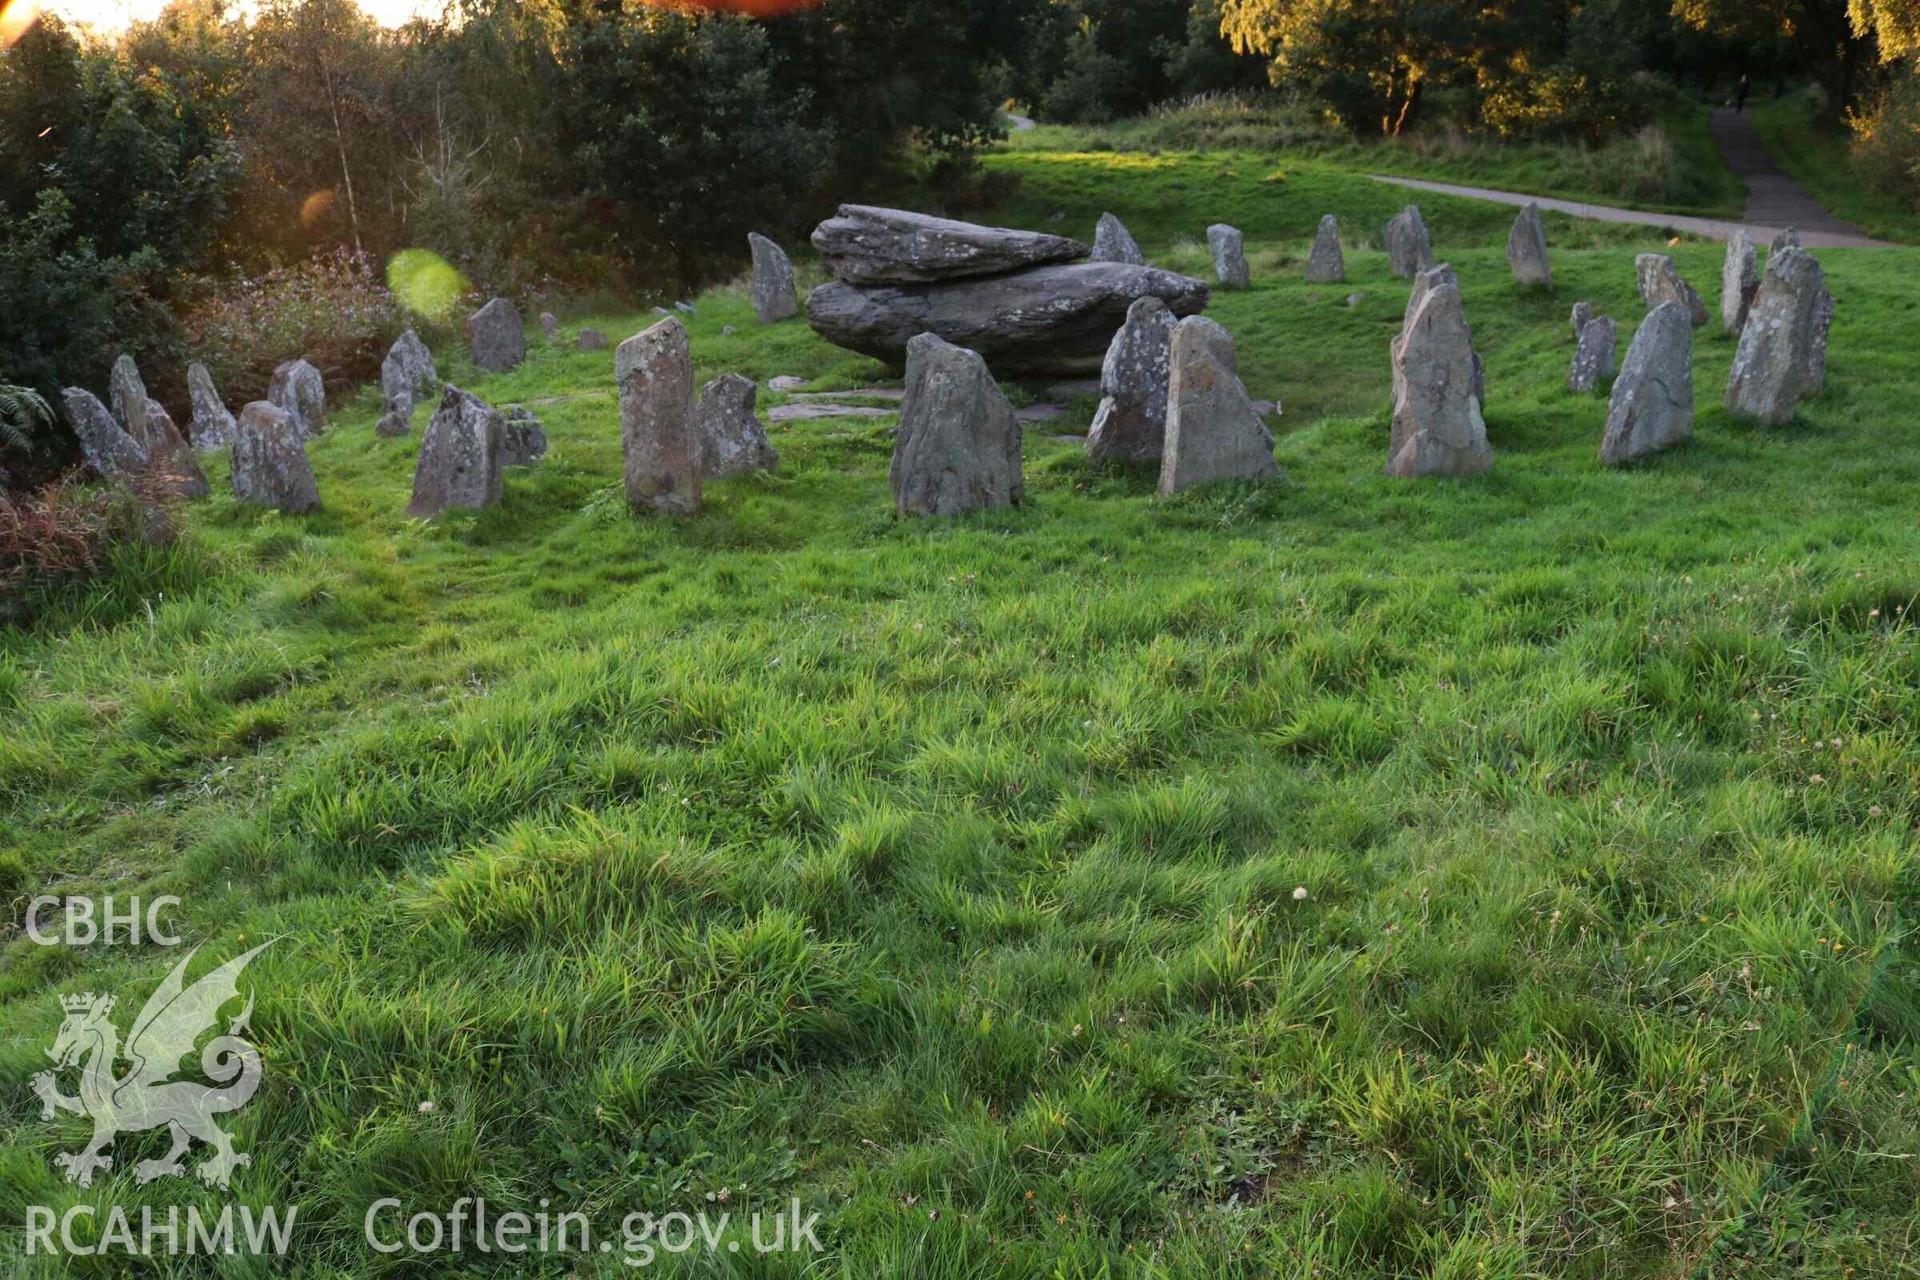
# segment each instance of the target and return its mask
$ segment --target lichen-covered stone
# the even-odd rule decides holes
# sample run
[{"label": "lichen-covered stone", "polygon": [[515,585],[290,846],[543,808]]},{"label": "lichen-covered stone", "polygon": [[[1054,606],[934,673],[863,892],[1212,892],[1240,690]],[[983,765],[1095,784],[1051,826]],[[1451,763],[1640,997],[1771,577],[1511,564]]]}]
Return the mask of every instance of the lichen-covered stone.
[{"label": "lichen-covered stone", "polygon": [[1158,492],[1166,496],[1199,485],[1235,479],[1261,479],[1279,474],[1272,455],[1274,441],[1237,375],[1237,357],[1230,333],[1206,317],[1189,317],[1175,327],[1169,349],[1168,408]]},{"label": "lichen-covered stone", "polygon": [[1677,301],[1665,301],[1651,310],[1635,335],[1610,395],[1608,416],[1599,455],[1602,465],[1617,465],[1690,439],[1694,407],[1691,360],[1693,324],[1685,308]]},{"label": "lichen-covered stone", "polygon": [[950,516],[983,509],[1016,505],[1023,501],[1022,430],[1013,410],[978,353],[951,344],[929,333],[912,338],[907,351],[906,387],[888,480],[899,516]]},{"label": "lichen-covered stone", "polygon": [[523,319],[515,306],[508,299],[496,297],[468,318],[467,327],[471,356],[474,364],[479,368],[491,371],[506,371],[517,367],[526,358],[527,348]]},{"label": "lichen-covered stone", "polygon": [[616,350],[615,370],[621,408],[624,488],[630,507],[672,514],[691,514],[699,510],[701,499],[698,440],[694,430],[694,376],[688,336],[679,319],[670,316],[622,342]]},{"label": "lichen-covered stone", "polygon": [[840,206],[836,216],[819,224],[811,240],[834,279],[852,284],[916,284],[998,275],[1027,268],[1084,259],[1091,250],[1085,244],[1055,235],[985,226],[896,209],[850,204]]},{"label": "lichen-covered stone", "polygon": [[1102,367],[1101,388],[1103,396],[1085,442],[1088,458],[1097,464],[1158,462],[1162,456],[1167,416],[1171,340],[1177,320],[1157,296],[1137,299],[1129,309],[1126,321],[1114,336]]},{"label": "lichen-covered stone", "polygon": [[412,498],[405,512],[415,518],[431,518],[450,508],[480,508],[498,505],[502,495],[502,451],[503,423],[500,414],[482,399],[449,383],[423,437],[416,465]]},{"label": "lichen-covered stone", "polygon": [[1614,319],[1596,316],[1589,319],[1581,333],[1570,367],[1567,382],[1568,390],[1577,393],[1592,392],[1603,379],[1614,373],[1617,342],[1617,331]]},{"label": "lichen-covered stone", "polygon": [[326,399],[323,379],[318,369],[303,358],[285,362],[277,366],[272,378],[267,399],[288,413],[303,440],[324,433],[327,427]]},{"label": "lichen-covered stone", "polygon": [[204,452],[224,450],[231,446],[237,424],[233,415],[226,407],[206,366],[198,362],[188,365],[187,383],[192,411],[189,426],[190,441],[195,449]]},{"label": "lichen-covered stone", "polygon": [[1226,224],[1215,224],[1208,227],[1206,232],[1212,263],[1216,278],[1222,287],[1236,291],[1250,286],[1250,272],[1244,250],[1244,237],[1238,229]]},{"label": "lichen-covered stone", "polygon": [[1680,274],[1669,255],[1647,253],[1636,256],[1636,275],[1639,294],[1650,310],[1669,300],[1679,304],[1687,311],[1691,324],[1697,328],[1707,323],[1708,312],[1699,294]]},{"label": "lichen-covered stone", "polygon": [[752,260],[751,301],[762,324],[771,324],[795,316],[799,309],[791,261],[785,251],[771,239],[757,233],[750,233],[748,239]]},{"label": "lichen-covered stone", "polygon": [[321,504],[314,475],[304,450],[302,435],[292,416],[280,407],[264,400],[245,405],[237,422],[231,457],[231,484],[236,499],[241,503],[270,507],[293,515],[318,510]]},{"label": "lichen-covered stone", "polygon": [[757,384],[740,374],[727,374],[704,385],[694,412],[700,471],[703,479],[714,479],[777,468],[779,457],[767,439],[765,426],[756,415]]},{"label": "lichen-covered stone", "polygon": [[1102,214],[1097,224],[1090,260],[1094,262],[1112,262],[1130,265],[1146,265],[1146,258],[1134,238],[1121,220],[1109,211]]},{"label": "lichen-covered stone", "polygon": [[1338,220],[1335,214],[1328,213],[1320,220],[1305,272],[1305,278],[1308,283],[1323,284],[1345,282],[1343,249],[1341,245]]},{"label": "lichen-covered stone", "polygon": [[1760,281],[1757,253],[1751,235],[1744,228],[1737,231],[1728,241],[1723,270],[1721,293],[1721,314],[1724,333],[1737,336],[1744,326]]},{"label": "lichen-covered stone", "polygon": [[1494,462],[1487,438],[1480,393],[1481,373],[1457,284],[1442,276],[1416,292],[1403,332],[1392,344],[1394,396],[1388,474],[1401,477],[1466,476],[1486,471]]},{"label": "lichen-covered stone", "polygon": [[1553,282],[1543,222],[1538,204],[1530,201],[1517,216],[1510,232],[1507,248],[1507,260],[1515,282],[1522,285],[1551,288]]},{"label": "lichen-covered stone", "polygon": [[1834,306],[1818,261],[1805,249],[1790,247],[1771,254],[1737,347],[1726,392],[1725,407],[1734,414],[1776,426],[1790,422],[1800,401],[1819,392],[1824,386],[1827,337]]},{"label": "lichen-covered stone", "polygon": [[1383,236],[1392,273],[1401,278],[1411,279],[1419,272],[1435,265],[1429,232],[1417,205],[1408,205],[1387,224]]},{"label": "lichen-covered stone", "polygon": [[109,480],[126,478],[143,471],[149,461],[144,447],[121,427],[107,407],[91,393],[81,388],[66,388],[62,394],[63,411],[87,461],[96,473]]}]

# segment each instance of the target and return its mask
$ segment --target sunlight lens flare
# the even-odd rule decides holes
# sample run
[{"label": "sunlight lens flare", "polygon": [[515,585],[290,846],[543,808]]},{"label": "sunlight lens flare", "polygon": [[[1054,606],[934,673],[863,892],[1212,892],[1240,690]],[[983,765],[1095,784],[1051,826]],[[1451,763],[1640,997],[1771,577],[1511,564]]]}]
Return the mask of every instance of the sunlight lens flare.
[{"label": "sunlight lens flare", "polygon": [[386,277],[389,289],[411,312],[428,319],[445,319],[451,316],[469,284],[460,272],[437,253],[423,248],[400,250],[388,263]]},{"label": "sunlight lens flare", "polygon": [[645,0],[645,2],[659,8],[733,14],[759,18],[774,17],[817,6],[822,0]]},{"label": "sunlight lens flare", "polygon": [[39,15],[40,7],[36,0],[0,0],[0,48],[6,48],[17,42]]}]

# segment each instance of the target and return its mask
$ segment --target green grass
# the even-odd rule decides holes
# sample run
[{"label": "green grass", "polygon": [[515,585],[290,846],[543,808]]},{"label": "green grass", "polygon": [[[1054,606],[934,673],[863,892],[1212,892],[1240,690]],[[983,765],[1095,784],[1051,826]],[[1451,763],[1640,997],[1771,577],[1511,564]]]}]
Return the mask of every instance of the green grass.
[{"label": "green grass", "polygon": [[1002,149],[1013,152],[1116,152],[1157,154],[1212,150],[1235,151],[1297,161],[1319,161],[1352,171],[1394,174],[1673,213],[1739,218],[1745,203],[1745,188],[1727,167],[1710,133],[1710,110],[1694,102],[1678,105],[1663,114],[1658,124],[1622,135],[1599,147],[1564,141],[1509,142],[1472,136],[1453,128],[1434,128],[1391,140],[1361,140],[1322,121],[1305,107],[1273,95],[1209,95],[1138,118],[1094,126],[1041,126],[1011,134]]},{"label": "green grass", "polygon": [[1901,197],[1870,184],[1853,159],[1851,134],[1843,127],[1820,120],[1806,91],[1802,90],[1763,102],[1753,113],[1754,124],[1779,166],[1829,212],[1862,228],[1869,236],[1905,243],[1920,241],[1920,210]]},{"label": "green grass", "polygon": [[[512,375],[479,377],[452,351],[441,370],[494,401],[547,399],[548,460],[508,475],[502,506],[419,524],[402,518],[417,439],[378,440],[368,392],[311,448],[327,510],[291,519],[235,506],[220,463],[179,547],[138,557],[0,642],[0,835],[10,892],[174,892],[211,955],[278,938],[251,972],[268,1085],[231,1126],[255,1162],[235,1180],[241,1200],[302,1206],[296,1275],[383,1275],[409,1265],[360,1244],[364,1207],[383,1194],[437,1210],[477,1193],[501,1210],[551,1202],[595,1216],[802,1202],[823,1214],[817,1274],[949,1276],[1895,1276],[1916,1269],[1913,823],[1920,814],[1920,546],[1912,251],[1822,253],[1838,301],[1828,391],[1781,432],[1732,423],[1717,406],[1732,344],[1702,331],[1695,442],[1637,469],[1595,466],[1604,402],[1563,392],[1574,298],[1634,324],[1633,232],[1550,223],[1559,293],[1516,292],[1501,257],[1510,210],[1423,199],[1486,358],[1494,471],[1468,483],[1385,478],[1387,354],[1406,296],[1377,251],[1353,249],[1346,286],[1298,282],[1315,220],[1331,209],[1364,237],[1399,198],[1322,162],[1036,153],[995,158],[1028,174],[1010,219],[1083,232],[1113,206],[1159,262],[1197,267],[1199,229],[1224,216],[1248,228],[1257,286],[1216,298],[1253,394],[1284,400],[1283,482],[1155,500],[1150,475],[1090,472],[1075,441],[1093,406],[1026,438],[1027,507],[953,522],[891,518],[884,423],[833,419],[774,432],[781,473],[713,485],[697,519],[634,519],[621,501],[611,355],[540,348]],[[172,954],[40,948],[17,938],[0,955],[0,1224],[75,1198],[49,1161],[83,1137],[78,1122],[43,1123],[25,1085],[60,1019],[57,992],[116,991],[123,1024]],[[884,374],[792,324],[759,328],[739,289],[716,290],[690,325],[700,373],[797,374],[854,387]],[[464,1274],[625,1275],[616,1254],[523,1265],[467,1254]],[[163,1205],[194,1193],[131,1184],[129,1138],[98,1201]],[[719,1255],[714,1272],[799,1275],[808,1261]],[[1686,243],[1677,261],[1705,287],[1720,250]],[[623,336],[645,315],[582,318]],[[89,1270],[16,1259],[27,1276]]]}]

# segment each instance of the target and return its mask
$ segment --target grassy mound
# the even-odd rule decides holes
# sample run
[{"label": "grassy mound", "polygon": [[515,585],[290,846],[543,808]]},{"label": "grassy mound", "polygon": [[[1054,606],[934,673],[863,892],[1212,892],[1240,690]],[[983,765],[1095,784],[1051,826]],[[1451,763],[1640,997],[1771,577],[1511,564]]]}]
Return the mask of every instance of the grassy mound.
[{"label": "grassy mound", "polygon": [[[1198,269],[1202,228],[1221,218],[1247,228],[1256,287],[1216,299],[1253,395],[1283,400],[1282,482],[1154,500],[1150,475],[1090,472],[1078,446],[1093,400],[1027,435],[1027,508],[970,520],[896,523],[886,500],[887,423],[842,418],[775,429],[781,473],[716,484],[695,520],[633,519],[620,498],[612,355],[541,347],[512,375],[480,376],[447,351],[441,369],[490,400],[533,405],[553,441],[544,464],[509,474],[503,506],[419,524],[402,518],[417,439],[378,440],[368,392],[311,449],[327,510],[295,520],[235,506],[220,463],[181,543],[0,638],[0,834],[7,893],[173,893],[210,957],[278,938],[250,972],[268,1084],[230,1128],[254,1162],[234,1180],[240,1201],[300,1205],[298,1274],[372,1276],[421,1264],[368,1251],[360,1223],[379,1196],[442,1213],[461,1195],[593,1215],[806,1205],[831,1255],[661,1260],[737,1274],[1514,1276],[1894,1275],[1914,1256],[1913,822],[1920,813],[1920,550],[1911,251],[1822,253],[1838,300],[1828,392],[1777,433],[1731,423],[1717,406],[1733,347],[1701,333],[1695,443],[1621,473],[1595,466],[1604,402],[1563,392],[1575,298],[1634,325],[1633,230],[1549,222],[1559,293],[1517,292],[1501,257],[1511,210],[1422,199],[1486,360],[1494,471],[1468,483],[1384,478],[1388,344],[1406,297],[1377,250],[1351,250],[1347,286],[1298,281],[1321,212],[1369,235],[1401,197],[1322,162],[1026,152],[993,160],[1026,175],[1010,220],[1084,234],[1113,207],[1160,262]],[[0,1073],[18,1083],[45,1066],[65,991],[118,992],[125,1021],[177,953],[46,948],[16,938],[0,956]],[[135,1138],[91,1198],[62,1182],[50,1158],[81,1143],[81,1121],[44,1122],[23,1085],[0,1116],[0,1219],[17,1225],[29,1204],[222,1202],[177,1180],[134,1186]],[[794,324],[758,327],[739,289],[718,290],[689,322],[700,376],[797,374],[845,388],[885,376]],[[625,1275],[619,1254],[535,1260],[463,1256],[468,1274]],[[1683,244],[1682,271],[1711,287],[1719,247]],[[580,317],[618,336],[648,319]]]}]

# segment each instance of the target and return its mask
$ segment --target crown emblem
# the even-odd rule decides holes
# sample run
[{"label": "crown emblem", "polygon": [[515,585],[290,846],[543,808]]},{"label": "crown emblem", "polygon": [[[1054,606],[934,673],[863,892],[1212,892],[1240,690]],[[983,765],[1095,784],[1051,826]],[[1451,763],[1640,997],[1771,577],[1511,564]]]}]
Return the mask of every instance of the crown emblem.
[{"label": "crown emblem", "polygon": [[82,994],[61,996],[60,1001],[63,1008],[70,1013],[86,1012],[97,1008],[103,1014],[110,1011],[115,999],[110,996],[98,996],[90,991]]}]

